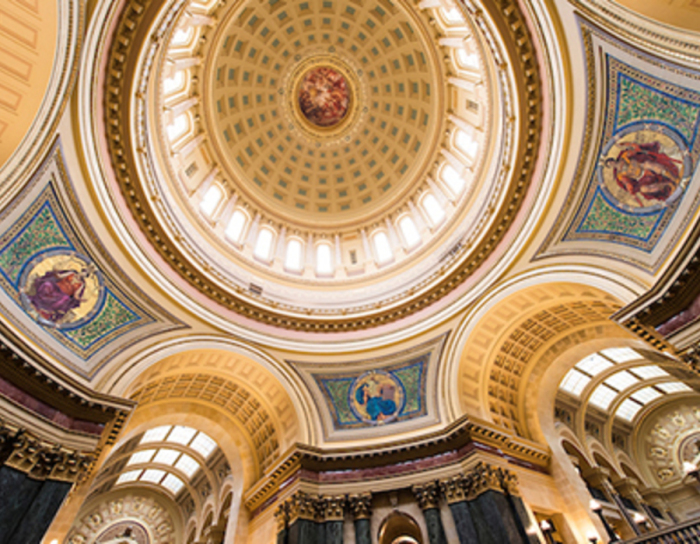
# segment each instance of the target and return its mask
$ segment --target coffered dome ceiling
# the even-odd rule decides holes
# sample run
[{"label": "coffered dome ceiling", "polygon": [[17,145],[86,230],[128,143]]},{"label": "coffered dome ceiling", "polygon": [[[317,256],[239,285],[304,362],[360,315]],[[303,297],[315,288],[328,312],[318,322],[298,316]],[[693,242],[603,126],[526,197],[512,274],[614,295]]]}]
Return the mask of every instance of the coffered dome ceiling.
[{"label": "coffered dome ceiling", "polygon": [[[513,220],[530,179],[537,145],[540,101],[526,99],[540,90],[528,42],[498,33],[499,24],[475,6],[445,8],[442,2],[338,2],[334,0],[209,2],[190,0],[123,12],[110,55],[112,77],[106,81],[107,133],[114,168],[132,212],[153,244],[182,277],[213,300],[252,319],[287,328],[314,331],[343,331],[389,323],[431,305],[464,281],[491,254]],[[125,105],[115,88],[134,98]]]}]

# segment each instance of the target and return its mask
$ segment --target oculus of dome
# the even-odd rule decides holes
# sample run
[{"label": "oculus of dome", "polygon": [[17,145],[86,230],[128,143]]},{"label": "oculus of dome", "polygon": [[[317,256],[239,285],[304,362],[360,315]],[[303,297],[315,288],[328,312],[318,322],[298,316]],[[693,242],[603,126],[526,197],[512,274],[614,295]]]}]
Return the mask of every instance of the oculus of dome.
[{"label": "oculus of dome", "polygon": [[314,125],[320,127],[335,127],[344,119],[350,105],[351,96],[349,86],[345,77],[333,68],[325,66],[321,66],[307,71],[301,81],[297,93],[299,107],[303,116]]}]

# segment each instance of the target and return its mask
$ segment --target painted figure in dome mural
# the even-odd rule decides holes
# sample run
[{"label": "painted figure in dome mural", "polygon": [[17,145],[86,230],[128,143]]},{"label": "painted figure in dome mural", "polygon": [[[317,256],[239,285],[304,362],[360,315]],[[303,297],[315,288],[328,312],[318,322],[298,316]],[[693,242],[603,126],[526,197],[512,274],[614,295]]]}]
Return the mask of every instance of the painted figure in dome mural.
[{"label": "painted figure in dome mural", "polygon": [[299,106],[304,116],[312,123],[320,127],[328,127],[338,124],[344,117],[348,108],[350,98],[346,80],[338,71],[328,67],[319,67],[308,72],[303,79],[299,92]]},{"label": "painted figure in dome mural", "polygon": [[662,151],[659,142],[637,143],[628,141],[619,143],[621,150],[617,156],[606,159],[605,166],[613,169],[613,176],[619,186],[635,198],[640,206],[644,206],[643,202],[640,197],[648,201],[666,201],[677,189],[681,181],[682,175],[680,166],[681,162],[670,157]]},{"label": "painted figure in dome mural", "polygon": [[79,307],[83,301],[86,285],[86,278],[91,272],[86,269],[80,271],[70,270],[50,270],[34,280],[31,291],[27,293],[27,297],[40,316],[46,320],[55,323],[59,322],[72,310]]},{"label": "painted figure in dome mural", "polygon": [[363,384],[356,390],[355,395],[357,403],[364,406],[367,413],[373,421],[380,422],[394,415],[397,411],[396,394],[396,388],[393,384],[373,379]]}]

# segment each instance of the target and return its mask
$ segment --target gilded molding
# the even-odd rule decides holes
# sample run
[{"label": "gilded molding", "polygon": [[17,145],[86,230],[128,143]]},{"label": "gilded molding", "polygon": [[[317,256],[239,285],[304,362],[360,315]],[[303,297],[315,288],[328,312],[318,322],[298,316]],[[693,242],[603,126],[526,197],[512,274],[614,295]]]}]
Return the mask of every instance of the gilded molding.
[{"label": "gilded molding", "polygon": [[[517,214],[533,175],[541,142],[541,76],[535,53],[536,47],[519,4],[511,0],[502,0],[492,9],[500,33],[507,43],[509,61],[518,83],[519,102],[526,111],[519,111],[517,118],[524,120],[519,127],[519,153],[510,171],[511,178],[498,218],[476,248],[443,280],[426,292],[413,290],[400,305],[384,310],[378,309],[363,317],[284,315],[250,302],[232,291],[225,290],[199,271],[197,266],[172,242],[154,212],[155,201],[151,203],[141,185],[136,166],[138,149],[130,133],[130,109],[126,107],[124,97],[130,96],[138,52],[135,42],[142,37],[149,22],[147,14],[153,15],[160,6],[160,2],[147,3],[143,0],[129,0],[122,11],[109,53],[105,91],[105,127],[112,167],[128,206],[144,234],[160,254],[183,279],[213,301],[250,319],[284,329],[312,332],[339,332],[368,329],[404,318],[437,302],[464,282],[466,278],[484,262],[502,239]],[[468,9],[484,29],[485,23],[478,10],[469,4]]]}]

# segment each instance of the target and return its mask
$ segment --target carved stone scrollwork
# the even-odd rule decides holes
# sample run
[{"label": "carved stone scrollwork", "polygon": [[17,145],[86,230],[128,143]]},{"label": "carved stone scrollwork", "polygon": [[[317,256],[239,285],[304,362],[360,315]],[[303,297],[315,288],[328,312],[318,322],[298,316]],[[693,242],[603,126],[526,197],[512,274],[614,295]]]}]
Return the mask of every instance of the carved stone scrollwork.
[{"label": "carved stone scrollwork", "polygon": [[334,497],[322,497],[319,502],[320,510],[324,521],[340,521],[344,520],[346,500],[345,496],[336,496]]},{"label": "carved stone scrollwork", "polygon": [[438,484],[435,481],[427,484],[413,486],[412,490],[421,510],[439,508],[439,500],[440,496]]},{"label": "carved stone scrollwork", "polygon": [[355,520],[371,518],[371,500],[372,496],[369,492],[364,494],[349,496],[349,506]]}]

